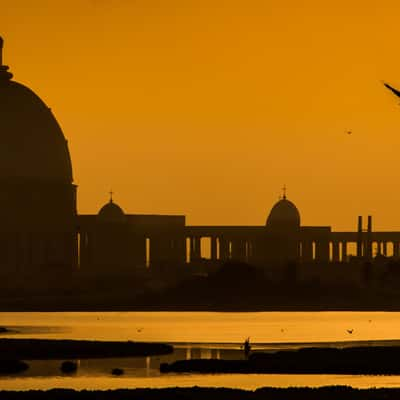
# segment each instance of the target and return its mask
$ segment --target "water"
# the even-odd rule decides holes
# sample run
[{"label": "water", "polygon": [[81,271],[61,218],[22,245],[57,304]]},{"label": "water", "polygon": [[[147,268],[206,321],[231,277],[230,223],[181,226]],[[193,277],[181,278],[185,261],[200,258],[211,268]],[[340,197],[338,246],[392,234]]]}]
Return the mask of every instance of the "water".
[{"label": "water", "polygon": [[[174,344],[176,351],[171,355],[158,357],[88,360],[79,360],[78,373],[72,377],[64,376],[58,371],[61,360],[43,361],[29,361],[30,368],[26,373],[12,377],[0,377],[0,389],[17,390],[58,388],[95,389],[183,386],[219,386],[252,389],[263,386],[313,386],[345,384],[355,387],[400,387],[400,376],[286,375],[267,375],[263,374],[237,375],[159,374],[159,362],[170,362],[177,359],[194,358],[242,358],[241,344],[249,335],[254,351],[306,346],[339,346],[382,344],[400,344],[400,313],[392,312],[267,312],[245,313],[183,312],[70,312],[65,313],[0,313],[0,326],[5,326],[15,330],[0,337],[71,339],[156,341]],[[126,375],[116,378],[110,374],[111,369],[116,367],[123,368]]]}]

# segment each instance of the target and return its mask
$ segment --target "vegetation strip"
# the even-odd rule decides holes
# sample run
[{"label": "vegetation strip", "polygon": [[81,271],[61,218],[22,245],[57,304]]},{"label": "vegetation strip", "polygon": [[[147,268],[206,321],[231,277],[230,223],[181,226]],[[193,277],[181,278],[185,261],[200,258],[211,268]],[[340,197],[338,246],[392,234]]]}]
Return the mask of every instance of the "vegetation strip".
[{"label": "vegetation strip", "polygon": [[320,388],[261,388],[254,391],[249,391],[237,389],[217,388],[198,388],[200,387],[186,388],[146,389],[130,389],[99,391],[78,391],[62,389],[55,389],[47,391],[6,391],[0,392],[0,400],[110,400],[173,400],[177,399],[194,400],[214,399],[223,400],[301,400],[305,399],[310,400],[386,400],[398,400],[400,397],[400,389],[356,389],[344,386],[329,386]]},{"label": "vegetation strip", "polygon": [[161,364],[160,372],[220,373],[279,373],[288,374],[292,373],[321,374],[395,374],[400,375],[400,347],[388,346],[386,347],[355,347],[339,349],[335,348],[304,348],[296,350],[285,350],[272,353],[253,353],[248,360],[198,359],[176,361],[170,364]]},{"label": "vegetation strip", "polygon": [[5,338],[0,340],[0,360],[22,360],[39,359],[43,360],[48,359],[70,359],[124,357],[145,356],[168,354],[173,352],[173,348],[171,345],[159,343],[148,343],[127,341],[127,342],[97,341],[71,340],[24,339],[11,339]]}]

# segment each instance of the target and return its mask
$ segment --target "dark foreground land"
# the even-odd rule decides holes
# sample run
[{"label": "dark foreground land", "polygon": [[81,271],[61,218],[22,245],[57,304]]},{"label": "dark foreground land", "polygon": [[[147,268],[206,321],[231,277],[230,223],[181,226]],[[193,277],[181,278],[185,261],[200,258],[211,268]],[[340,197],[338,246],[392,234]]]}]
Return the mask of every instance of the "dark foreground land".
[{"label": "dark foreground land", "polygon": [[[325,310],[358,311],[400,311],[400,262],[391,262],[387,260],[381,265],[360,264],[360,262],[333,264],[288,265],[278,269],[272,265],[258,267],[239,262],[228,262],[222,265],[207,266],[202,264],[182,267],[170,265],[145,271],[117,273],[113,270],[93,273],[86,273],[82,271],[71,271],[60,276],[60,272],[54,273],[47,271],[42,274],[17,274],[12,277],[8,275],[0,276],[0,311],[301,311],[321,311]],[[302,272],[308,271],[311,276],[303,276]]]},{"label": "dark foreground land", "polygon": [[176,361],[170,364],[161,364],[160,368],[161,372],[196,373],[265,373],[300,374],[368,374],[374,375],[383,374],[400,374],[400,347],[354,347],[341,349],[333,348],[304,348],[297,350],[287,350],[270,353],[253,353],[248,360],[198,359]]},{"label": "dark foreground land", "polygon": [[124,342],[91,341],[71,340],[24,339],[6,339],[0,339],[0,360],[23,360],[38,359],[42,360],[49,359],[73,359],[119,357],[125,357],[146,356],[168,354],[173,352],[173,347],[169,345],[160,343]]},{"label": "dark foreground land", "polygon": [[400,399],[400,389],[363,389],[361,390],[343,386],[334,386],[336,387],[308,388],[290,388],[286,389],[272,388],[261,388],[254,391],[248,391],[236,389],[216,388],[200,388],[196,387],[190,388],[144,389],[104,391],[80,391],[58,389],[46,391],[37,391],[17,392],[6,391],[0,392],[0,400],[173,400],[177,399],[182,400],[202,400],[206,399],[211,400],[215,399],[222,400],[297,400],[301,399],[312,400],[396,400]]}]

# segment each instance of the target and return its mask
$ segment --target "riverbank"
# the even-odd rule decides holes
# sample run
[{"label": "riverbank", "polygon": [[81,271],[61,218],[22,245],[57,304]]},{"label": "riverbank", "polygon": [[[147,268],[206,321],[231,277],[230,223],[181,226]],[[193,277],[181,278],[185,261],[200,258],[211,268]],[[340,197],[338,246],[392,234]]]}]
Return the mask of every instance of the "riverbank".
[{"label": "riverbank", "polygon": [[69,359],[101,358],[134,357],[143,357],[147,356],[169,354],[173,352],[173,347],[167,344],[159,343],[131,342],[133,341],[122,342],[102,341],[70,340],[32,339],[12,339],[4,338],[0,340],[0,360],[32,360]]},{"label": "riverbank", "polygon": [[336,348],[303,348],[296,350],[286,350],[268,353],[253,353],[248,360],[201,359],[179,360],[169,364],[161,364],[160,371],[166,373],[170,372],[179,373],[201,373],[208,374],[212,373],[271,374],[327,374],[372,375],[389,374],[400,375],[400,365],[398,361],[400,357],[400,347],[387,346],[389,347],[353,347],[340,349]]},{"label": "riverbank", "polygon": [[0,391],[0,400],[117,400],[173,400],[177,399],[194,400],[212,399],[225,400],[299,400],[307,399],[308,400],[373,400],[398,400],[400,397],[400,389],[354,389],[350,387],[342,386],[332,386],[334,387],[310,388],[290,388],[284,389],[267,387],[258,389],[254,391],[248,391],[236,389],[220,388],[198,388],[200,387],[186,388],[144,389],[135,389],[131,390],[125,389],[109,391],[79,391],[60,389],[55,389],[47,391],[28,391],[24,392],[14,391]]}]

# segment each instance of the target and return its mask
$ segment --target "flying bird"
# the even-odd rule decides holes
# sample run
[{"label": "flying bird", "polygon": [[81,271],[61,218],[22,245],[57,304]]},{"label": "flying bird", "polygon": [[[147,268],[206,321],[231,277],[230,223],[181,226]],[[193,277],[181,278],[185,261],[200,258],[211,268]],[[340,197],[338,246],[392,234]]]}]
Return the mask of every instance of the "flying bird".
[{"label": "flying bird", "polygon": [[384,86],[391,91],[398,97],[400,97],[400,90],[398,90],[388,84],[389,83],[383,82]]}]

